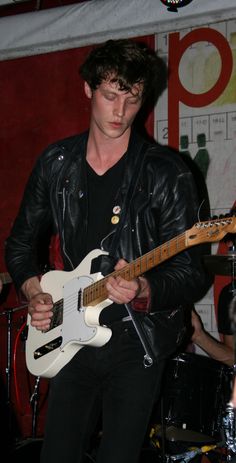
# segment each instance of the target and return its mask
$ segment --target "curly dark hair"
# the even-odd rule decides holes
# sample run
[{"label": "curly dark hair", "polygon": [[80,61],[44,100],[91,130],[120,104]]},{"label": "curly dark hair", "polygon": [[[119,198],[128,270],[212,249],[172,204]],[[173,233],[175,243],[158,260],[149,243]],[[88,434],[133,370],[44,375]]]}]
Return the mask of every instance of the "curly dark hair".
[{"label": "curly dark hair", "polygon": [[108,80],[118,83],[120,90],[130,91],[135,84],[139,83],[143,83],[143,90],[142,99],[144,100],[151,94],[157,98],[162,92],[166,86],[167,74],[167,68],[165,62],[159,57],[155,51],[143,43],[127,39],[121,39],[117,40],[110,40],[92,50],[85,61],[80,68],[80,74],[84,80],[88,83],[92,90],[96,90],[103,80]]}]

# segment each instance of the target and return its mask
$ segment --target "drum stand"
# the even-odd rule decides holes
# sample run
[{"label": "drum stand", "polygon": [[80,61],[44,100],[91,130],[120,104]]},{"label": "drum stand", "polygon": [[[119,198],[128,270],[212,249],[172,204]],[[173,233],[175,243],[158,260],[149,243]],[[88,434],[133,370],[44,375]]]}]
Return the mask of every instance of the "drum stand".
[{"label": "drum stand", "polygon": [[[226,407],[225,415],[223,418],[223,427],[225,435],[225,442],[228,453],[227,457],[227,461],[231,461],[235,462],[236,456],[236,411],[231,402],[229,402]],[[233,382],[236,381],[236,360],[233,367]],[[236,347],[236,333],[234,333],[234,350]],[[236,292],[235,285],[233,288],[233,296],[235,296]],[[235,354],[236,356],[236,351]]]},{"label": "drum stand", "polygon": [[[231,461],[234,456],[235,458],[236,452],[236,412],[230,401],[226,407],[225,415],[223,419],[223,428],[225,432],[225,440],[227,451],[228,449],[227,461]],[[233,259],[231,263],[232,285],[232,300],[236,295],[235,272],[235,267],[236,259]],[[232,257],[236,257],[236,247],[234,242],[233,245],[229,253]],[[233,367],[234,381],[236,380],[236,351],[235,353],[235,362]],[[236,343],[234,339],[234,350]],[[235,339],[236,333],[234,333],[234,337]]]},{"label": "drum stand", "polygon": [[235,429],[235,411],[231,403],[228,403],[226,408],[226,412],[224,417],[223,420],[223,426],[225,433],[225,438],[226,436],[225,442],[227,450],[228,450],[227,461],[231,461],[234,454],[235,456],[236,452],[236,448]]}]

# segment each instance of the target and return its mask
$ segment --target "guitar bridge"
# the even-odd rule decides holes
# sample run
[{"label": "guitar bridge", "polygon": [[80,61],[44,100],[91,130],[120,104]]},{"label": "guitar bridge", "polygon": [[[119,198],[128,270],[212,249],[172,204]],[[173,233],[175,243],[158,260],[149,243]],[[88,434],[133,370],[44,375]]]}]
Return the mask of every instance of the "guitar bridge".
[{"label": "guitar bridge", "polygon": [[61,346],[62,342],[62,336],[59,336],[50,342],[40,347],[36,350],[34,352],[34,359],[38,359]]}]

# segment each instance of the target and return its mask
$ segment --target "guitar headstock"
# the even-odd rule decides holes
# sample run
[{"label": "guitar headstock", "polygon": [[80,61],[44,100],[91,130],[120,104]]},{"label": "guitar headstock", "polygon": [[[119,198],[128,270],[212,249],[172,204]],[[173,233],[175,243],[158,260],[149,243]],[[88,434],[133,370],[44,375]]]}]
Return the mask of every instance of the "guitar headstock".
[{"label": "guitar headstock", "polygon": [[229,217],[227,216],[217,218],[207,221],[195,223],[193,227],[186,232],[187,240],[189,240],[189,245],[199,244],[206,242],[216,242],[222,240],[226,234],[231,233],[236,233],[236,217],[234,216]]}]

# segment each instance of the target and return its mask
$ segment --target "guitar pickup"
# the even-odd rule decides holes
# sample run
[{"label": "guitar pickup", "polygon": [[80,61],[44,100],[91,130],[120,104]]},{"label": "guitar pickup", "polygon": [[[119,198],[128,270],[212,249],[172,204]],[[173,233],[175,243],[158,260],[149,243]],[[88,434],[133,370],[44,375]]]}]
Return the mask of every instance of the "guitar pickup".
[{"label": "guitar pickup", "polygon": [[34,351],[34,359],[37,359],[42,357],[45,355],[61,346],[62,342],[62,336],[59,336],[50,342],[40,347]]}]

